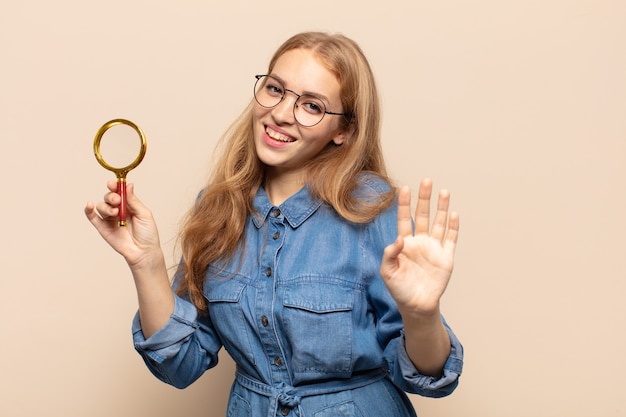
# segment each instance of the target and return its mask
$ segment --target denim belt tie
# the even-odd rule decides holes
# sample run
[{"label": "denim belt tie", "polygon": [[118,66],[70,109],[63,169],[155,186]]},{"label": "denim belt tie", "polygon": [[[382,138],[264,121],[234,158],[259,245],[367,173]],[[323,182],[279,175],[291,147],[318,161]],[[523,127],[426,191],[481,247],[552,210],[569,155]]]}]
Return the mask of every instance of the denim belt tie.
[{"label": "denim belt tie", "polygon": [[236,381],[244,387],[256,393],[270,398],[270,405],[267,417],[276,417],[279,406],[296,409],[300,417],[305,417],[300,407],[300,402],[302,397],[327,394],[341,391],[354,389],[365,386],[380,380],[387,376],[387,372],[381,369],[377,369],[355,375],[347,379],[339,379],[321,382],[298,387],[290,386],[282,382],[275,386],[271,386],[255,379],[238,371],[236,373]]}]

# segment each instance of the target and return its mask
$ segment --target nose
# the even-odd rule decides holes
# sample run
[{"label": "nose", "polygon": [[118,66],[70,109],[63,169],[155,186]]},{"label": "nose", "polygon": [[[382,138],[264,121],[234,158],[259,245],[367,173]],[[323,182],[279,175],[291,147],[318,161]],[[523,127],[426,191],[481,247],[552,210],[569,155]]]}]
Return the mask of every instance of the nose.
[{"label": "nose", "polygon": [[[290,124],[295,123],[295,117],[294,113],[295,107],[296,102],[299,96],[290,90],[286,90],[283,98],[272,110],[272,114],[274,118],[277,122],[286,123]],[[288,92],[293,94],[287,94]]]}]

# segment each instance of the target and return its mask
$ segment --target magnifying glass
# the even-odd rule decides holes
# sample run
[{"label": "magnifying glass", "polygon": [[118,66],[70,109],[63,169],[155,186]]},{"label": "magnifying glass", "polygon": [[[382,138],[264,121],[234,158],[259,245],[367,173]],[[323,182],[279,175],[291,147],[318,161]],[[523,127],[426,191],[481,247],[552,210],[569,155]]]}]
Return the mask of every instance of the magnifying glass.
[{"label": "magnifying glass", "polygon": [[[146,139],[142,130],[134,123],[128,120],[122,119],[114,119],[104,124],[98,131],[94,140],[94,153],[97,160],[104,168],[115,173],[117,180],[117,192],[121,198],[119,213],[118,226],[122,227],[126,225],[126,177],[129,171],[137,167],[144,157],[146,150]],[[106,155],[110,163],[107,163],[102,156],[101,147],[102,138],[107,131],[113,127],[120,125],[128,126],[133,129],[139,137],[140,141],[139,151],[135,159],[125,166],[117,167],[129,160],[127,157],[129,153],[135,155],[134,150],[130,152],[126,149],[120,152],[118,148],[117,152],[111,152],[110,145]],[[121,135],[123,142],[128,143],[127,135]],[[111,143],[114,143],[113,139],[121,136],[119,135],[107,135],[112,136]],[[119,153],[125,154],[126,158],[119,159]],[[127,149],[127,146],[122,147]],[[118,166],[110,165],[114,164]]]}]

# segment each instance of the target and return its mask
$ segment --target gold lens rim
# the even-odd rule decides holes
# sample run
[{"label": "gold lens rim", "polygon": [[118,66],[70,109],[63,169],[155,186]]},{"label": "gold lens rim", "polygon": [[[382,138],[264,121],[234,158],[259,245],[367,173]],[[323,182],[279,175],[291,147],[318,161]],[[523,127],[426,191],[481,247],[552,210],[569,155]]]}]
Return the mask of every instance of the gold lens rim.
[{"label": "gold lens rim", "polygon": [[[147,145],[146,139],[144,133],[136,124],[129,120],[123,119],[113,119],[102,125],[96,134],[93,148],[96,159],[104,168],[115,173],[118,178],[125,178],[128,172],[138,166],[145,156]],[[130,164],[124,167],[115,167],[107,163],[103,158],[100,149],[100,145],[103,135],[111,128],[117,125],[125,125],[131,127],[139,136],[141,143],[139,154]]]}]

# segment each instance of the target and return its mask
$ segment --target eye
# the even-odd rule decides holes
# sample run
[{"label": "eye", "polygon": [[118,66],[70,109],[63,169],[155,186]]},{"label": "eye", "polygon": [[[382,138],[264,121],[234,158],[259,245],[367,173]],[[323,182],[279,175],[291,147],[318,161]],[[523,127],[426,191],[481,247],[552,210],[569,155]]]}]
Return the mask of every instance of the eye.
[{"label": "eye", "polygon": [[315,97],[311,96],[301,96],[298,101],[298,106],[307,112],[313,114],[320,114],[324,113],[325,108],[323,102],[319,99]]},{"label": "eye", "polygon": [[272,95],[270,96],[281,97],[284,93],[284,88],[277,82],[273,80],[269,79],[268,79],[266,83],[264,88],[267,94]]}]

